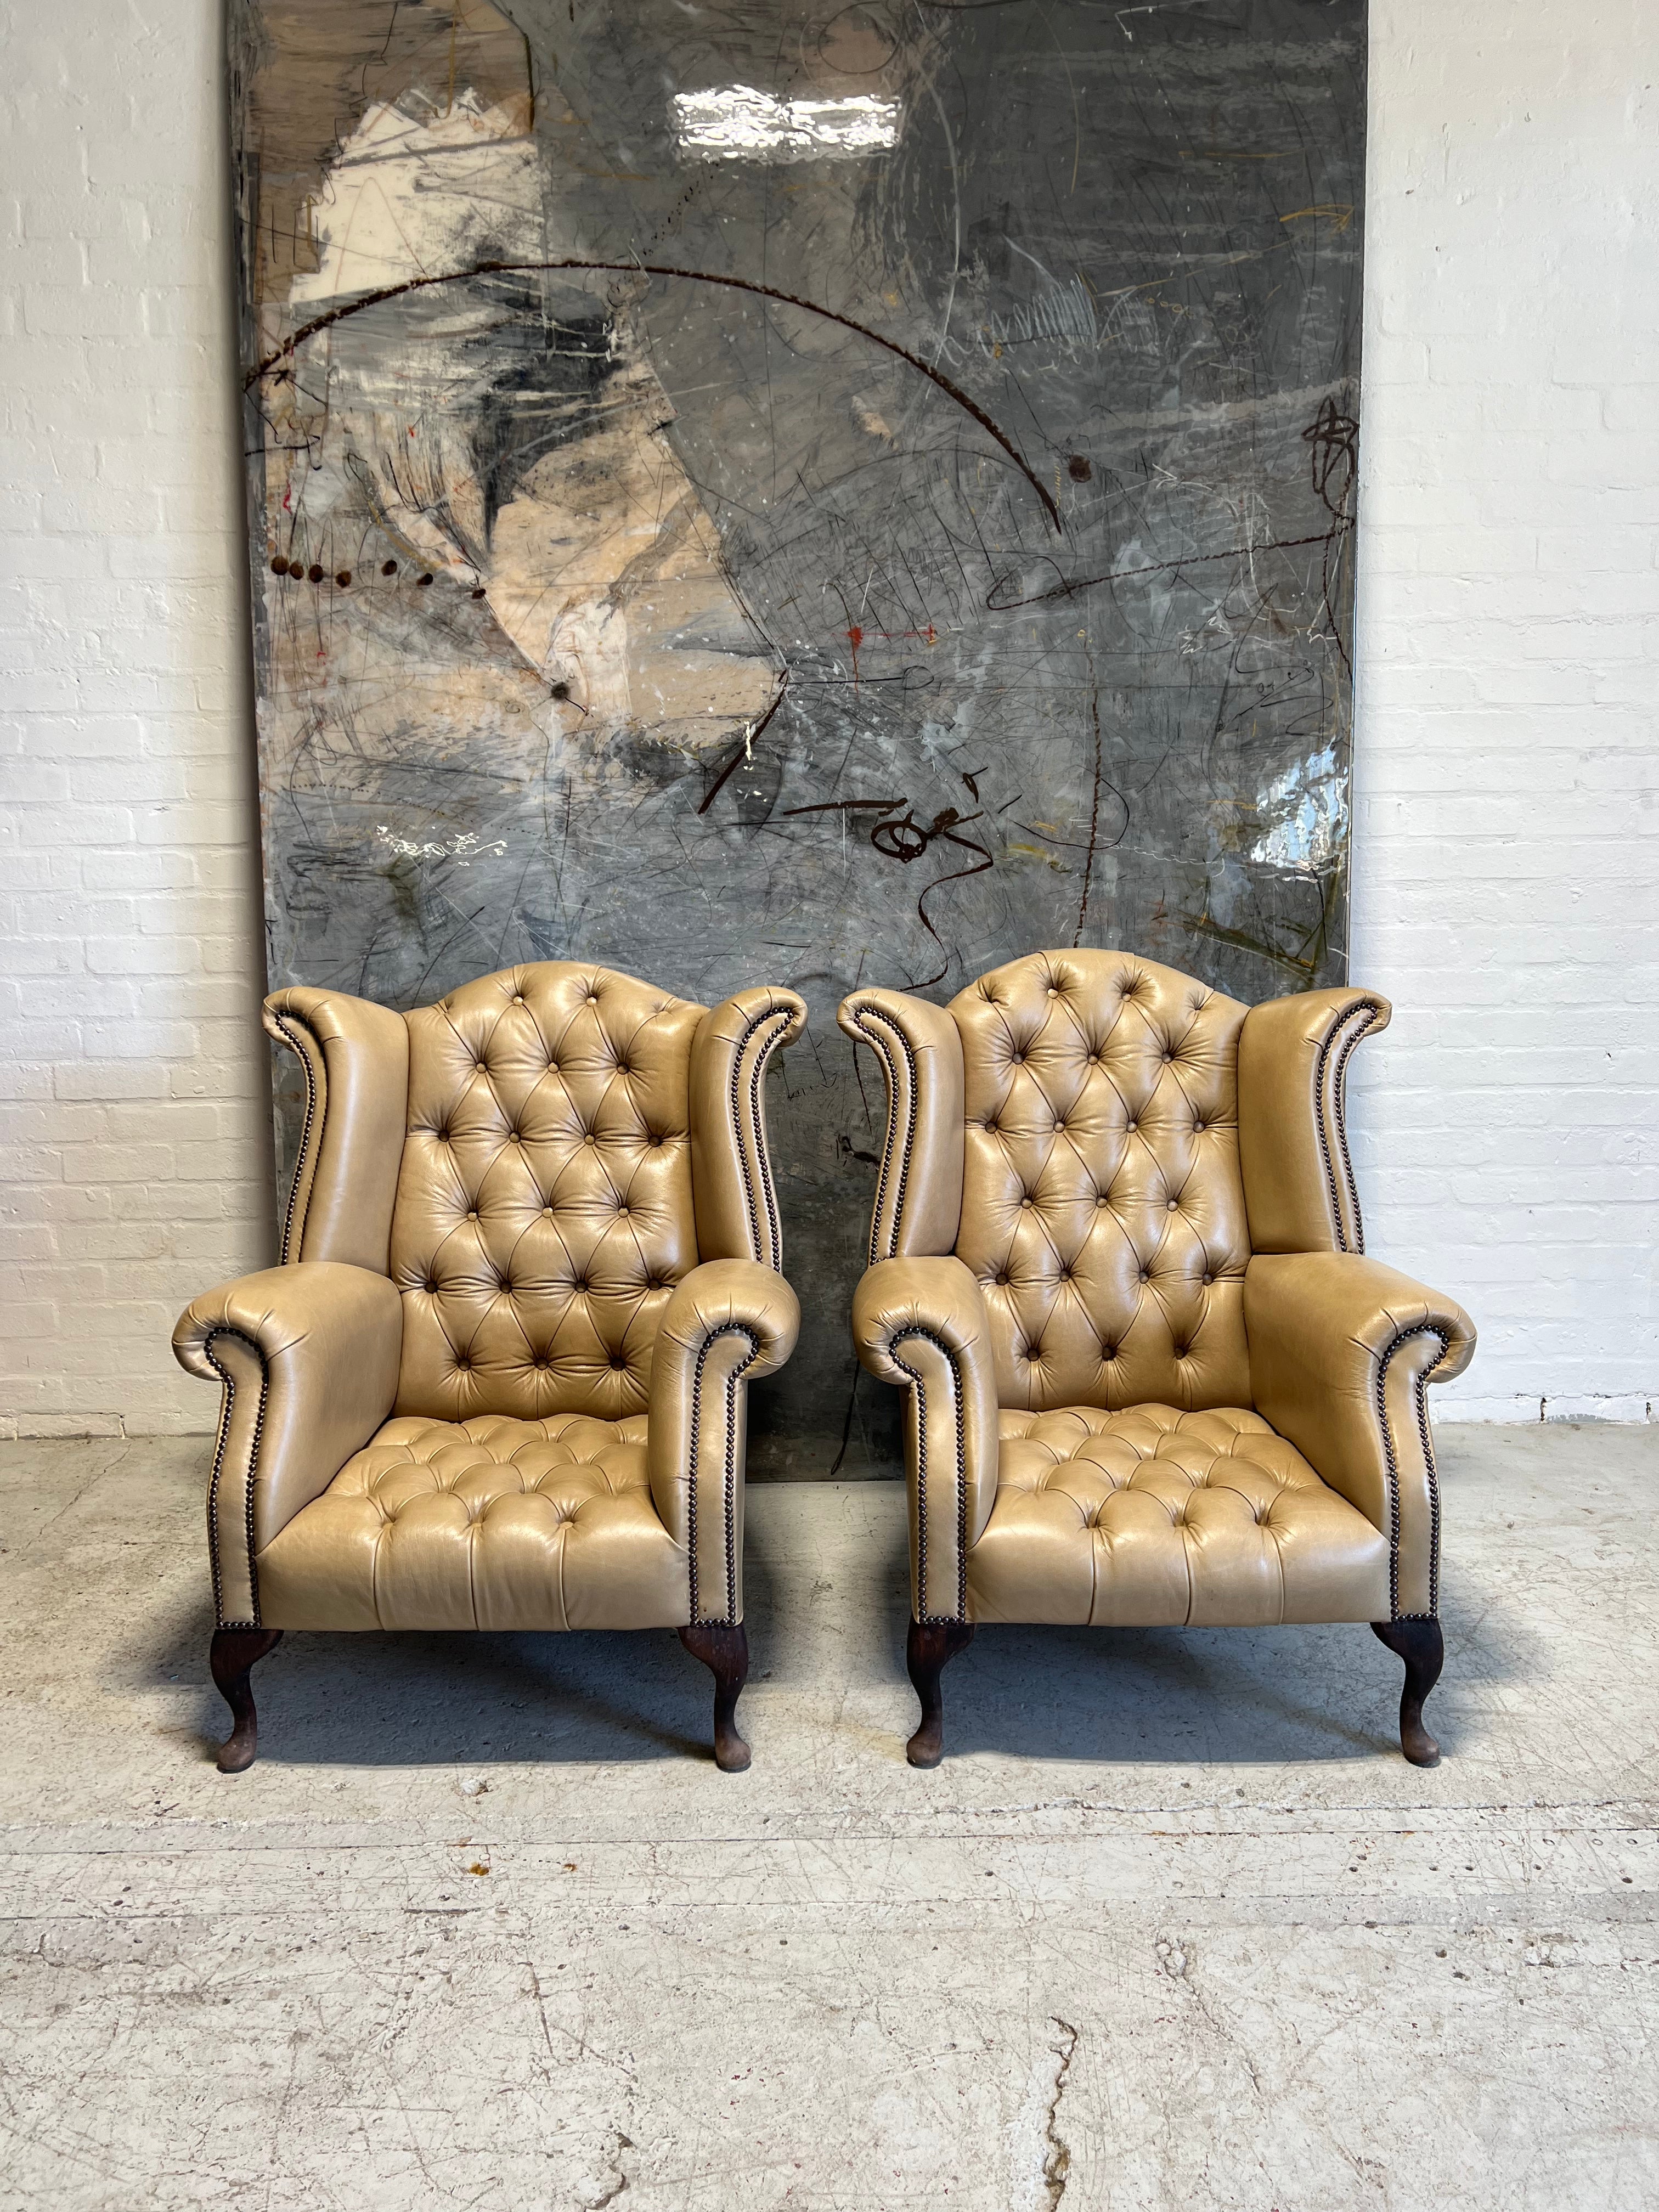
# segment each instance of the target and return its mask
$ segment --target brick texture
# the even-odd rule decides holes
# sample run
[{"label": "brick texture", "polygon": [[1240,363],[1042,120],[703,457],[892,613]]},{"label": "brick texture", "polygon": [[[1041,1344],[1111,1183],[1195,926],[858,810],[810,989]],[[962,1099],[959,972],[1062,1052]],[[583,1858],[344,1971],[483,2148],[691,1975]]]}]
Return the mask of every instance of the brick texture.
[{"label": "brick texture", "polygon": [[1659,63],[1648,2],[1373,0],[1358,623],[1353,973],[1395,1000],[1393,1028],[1355,1058],[1352,1112],[1370,1249],[1461,1298],[1478,1322],[1482,1346],[1466,1378],[1433,1395],[1440,1418],[1650,1418],[1659,1395],[1654,1276],[1659,1243],[1659,768],[1654,744],[1659,665]]},{"label": "brick texture", "polygon": [[[1658,684],[1659,106],[1646,1],[1374,0],[1356,780],[1354,974],[1395,999],[1395,1025],[1357,1060],[1352,1114],[1372,1250],[1463,1299],[1483,1332],[1472,1373],[1437,1400],[1442,1416],[1646,1418],[1659,1393],[1653,1278],[1659,1248],[1653,701]],[[256,830],[246,665],[219,0],[0,0],[0,1434],[198,1431],[216,1409],[170,1359],[171,1321],[193,1291],[272,1255]]]},{"label": "brick texture", "polygon": [[217,1416],[212,1394],[177,1369],[167,1344],[174,1316],[192,1293],[272,1256],[265,1047],[256,1022],[262,965],[243,588],[222,44],[217,0],[59,0],[52,7],[0,1],[0,1434],[197,1431]]}]

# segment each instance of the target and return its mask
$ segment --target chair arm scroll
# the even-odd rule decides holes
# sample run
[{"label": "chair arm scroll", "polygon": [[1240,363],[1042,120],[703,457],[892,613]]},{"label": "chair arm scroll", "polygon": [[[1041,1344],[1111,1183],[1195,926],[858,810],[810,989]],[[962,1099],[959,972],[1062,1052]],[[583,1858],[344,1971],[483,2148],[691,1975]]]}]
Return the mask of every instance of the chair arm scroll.
[{"label": "chair arm scroll", "polygon": [[1244,1019],[1238,1047],[1238,1107],[1240,1156],[1253,1251],[1267,1254],[1322,1250],[1364,1254],[1363,1223],[1346,1130],[1346,1081],[1348,1061],[1358,1045],[1389,1025],[1389,1002],[1375,993],[1338,987],[1297,994],[1255,1006]]},{"label": "chair arm scroll", "polygon": [[1462,1309],[1373,1259],[1327,1251],[1254,1257],[1246,1270],[1244,1306],[1255,1407],[1307,1457],[1317,1473],[1390,1539],[1393,1616],[1435,1615],[1438,1609],[1439,1500],[1437,1473],[1425,1395],[1426,1384],[1461,1375],[1473,1357],[1476,1332]]},{"label": "chair arm scroll", "polygon": [[960,1033],[950,1011],[902,993],[869,988],[849,994],[838,1010],[838,1024],[848,1036],[872,1048],[882,1065],[888,1094],[888,1120],[870,1232],[870,1266],[896,1257],[944,1255],[954,1249],[959,1229],[964,1167],[964,1064]]},{"label": "chair arm scroll", "polygon": [[941,1256],[885,1261],[867,1271],[854,1295],[854,1331],[860,1360],[872,1375],[909,1390],[906,1437],[914,1614],[922,1623],[967,1620],[967,1561],[994,1504],[999,1449],[994,1366],[983,1298],[977,1280],[960,1259]]},{"label": "chair arm scroll", "polygon": [[693,1046],[690,1075],[690,1116],[694,1196],[699,1251],[704,1261],[740,1257],[776,1272],[782,1268],[783,1243],[768,1140],[764,1098],[765,1076],[773,1054],[793,1042],[804,1029],[807,1008],[798,994],[780,987],[758,987],[738,993],[704,1016]]},{"label": "chair arm scroll", "polygon": [[669,1302],[656,1337],[649,1390],[647,1468],[653,1504],[670,1535],[687,1552],[690,1581],[688,1621],[695,1625],[734,1625],[742,1620],[743,1503],[746,1435],[746,1384],[780,1370],[794,1347],[800,1320],[796,1296],[784,1278],[750,1260],[722,1259],[704,1262],[683,1279]]},{"label": "chair arm scroll", "polygon": [[387,1277],[341,1262],[302,1261],[239,1278],[196,1298],[180,1318],[172,1338],[175,1354],[186,1370],[222,1385],[222,1400],[209,1498],[210,1533],[217,1623],[222,1628],[260,1626],[256,1559],[284,1525],[325,1490],[352,1454],[366,1444],[391,1413],[397,1391],[402,1342],[402,1299]]}]

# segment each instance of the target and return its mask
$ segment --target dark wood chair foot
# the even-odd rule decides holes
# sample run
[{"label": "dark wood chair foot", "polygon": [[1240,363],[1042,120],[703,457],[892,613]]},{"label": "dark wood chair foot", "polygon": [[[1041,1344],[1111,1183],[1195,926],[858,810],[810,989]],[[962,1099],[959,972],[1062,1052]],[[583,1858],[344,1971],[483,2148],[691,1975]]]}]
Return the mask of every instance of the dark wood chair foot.
[{"label": "dark wood chair foot", "polygon": [[973,1641],[975,1625],[967,1621],[920,1622],[912,1619],[908,1626],[906,1652],[907,1670],[921,1706],[921,1723],[907,1744],[907,1759],[912,1766],[932,1769],[940,1762],[943,1751],[943,1717],[940,1676],[945,1665]]},{"label": "dark wood chair foot", "polygon": [[1405,1662],[1406,1674],[1401,1705],[1400,1726],[1401,1748],[1407,1761],[1419,1766],[1433,1766],[1439,1761],[1440,1746],[1423,1723],[1422,1705],[1441,1675],[1444,1656],[1442,1627],[1437,1619],[1412,1618],[1372,1624],[1375,1635]]},{"label": "dark wood chair foot", "polygon": [[216,1764],[222,1773],[241,1772],[253,1764],[257,1752],[257,1715],[250,1683],[251,1668],[281,1642],[283,1632],[277,1629],[216,1629],[210,1649],[212,1677],[230,1708],[234,1723],[231,1735],[219,1749]]},{"label": "dark wood chair foot", "polygon": [[678,1629],[679,1639],[689,1652],[710,1668],[715,1678],[714,1718],[714,1760],[721,1771],[744,1771],[750,1764],[750,1747],[735,1729],[735,1709],[750,1668],[746,1628],[742,1623],[733,1626],[691,1625]]}]

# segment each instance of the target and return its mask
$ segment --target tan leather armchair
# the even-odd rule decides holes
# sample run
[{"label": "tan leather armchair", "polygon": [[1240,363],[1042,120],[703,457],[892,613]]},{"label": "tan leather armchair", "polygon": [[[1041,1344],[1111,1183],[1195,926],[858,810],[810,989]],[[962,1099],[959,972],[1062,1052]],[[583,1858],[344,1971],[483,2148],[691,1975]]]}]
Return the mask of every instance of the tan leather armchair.
[{"label": "tan leather armchair", "polygon": [[257,1752],[250,1668],[289,1630],[672,1628],[715,1675],[715,1759],[724,1769],[749,1764],[733,1717],[748,1666],[742,1586],[746,1384],[781,1368],[797,1340],[799,1306],[781,1273],[782,1241],[766,1139],[763,1084],[770,1054],[800,1033],[804,1003],[785,989],[750,988],[710,1012],[602,967],[548,962],[487,975],[407,1016],[336,992],[290,988],[266,1000],[265,1028],[301,1058],[308,1101],[278,1266],[222,1286],[193,1302],[173,1333],[180,1363],[223,1389],[207,1511],[216,1623],[210,1664],[234,1719],[218,1764],[240,1771]]},{"label": "tan leather armchair", "polygon": [[858,1354],[870,1372],[906,1389],[912,1598],[907,1661],[923,1710],[909,1760],[933,1765],[943,1751],[940,1670],[983,1620],[1146,1626],[1367,1621],[1407,1666],[1400,1726],[1405,1756],[1426,1765],[1439,1756],[1421,1712],[1444,1658],[1438,1613],[1439,1500],[1424,1388],[1468,1366],[1475,1334],[1462,1309],[1364,1255],[1343,1115],[1345,1067],[1354,1046],[1389,1020],[1388,1002],[1361,990],[1326,988],[1249,1008],[1176,971],[1119,951],[1039,952],[988,973],[943,1008],[895,991],[860,989],[842,1003],[840,1024],[883,1063],[890,1108],[865,1274],[853,1306]]}]

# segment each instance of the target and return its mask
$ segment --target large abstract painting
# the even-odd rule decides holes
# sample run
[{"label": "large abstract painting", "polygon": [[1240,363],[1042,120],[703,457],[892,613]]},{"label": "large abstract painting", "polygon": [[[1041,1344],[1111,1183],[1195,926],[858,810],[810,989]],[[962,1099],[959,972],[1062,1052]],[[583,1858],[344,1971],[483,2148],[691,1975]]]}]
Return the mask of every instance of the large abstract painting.
[{"label": "large abstract painting", "polygon": [[846,1304],[860,1265],[882,1101],[833,1021],[840,994],[874,981],[945,998],[991,964],[1038,946],[1124,945],[1252,1000],[1340,979],[1344,963],[1364,131],[1364,0],[233,0],[230,42],[270,981],[333,986],[404,1007],[517,959],[592,957],[707,1002],[760,980],[802,990],[812,1025],[772,1088],[791,1271],[808,1313],[799,1354],[756,1407],[756,1472],[864,1474],[892,1464],[885,1393],[855,1389]]}]

